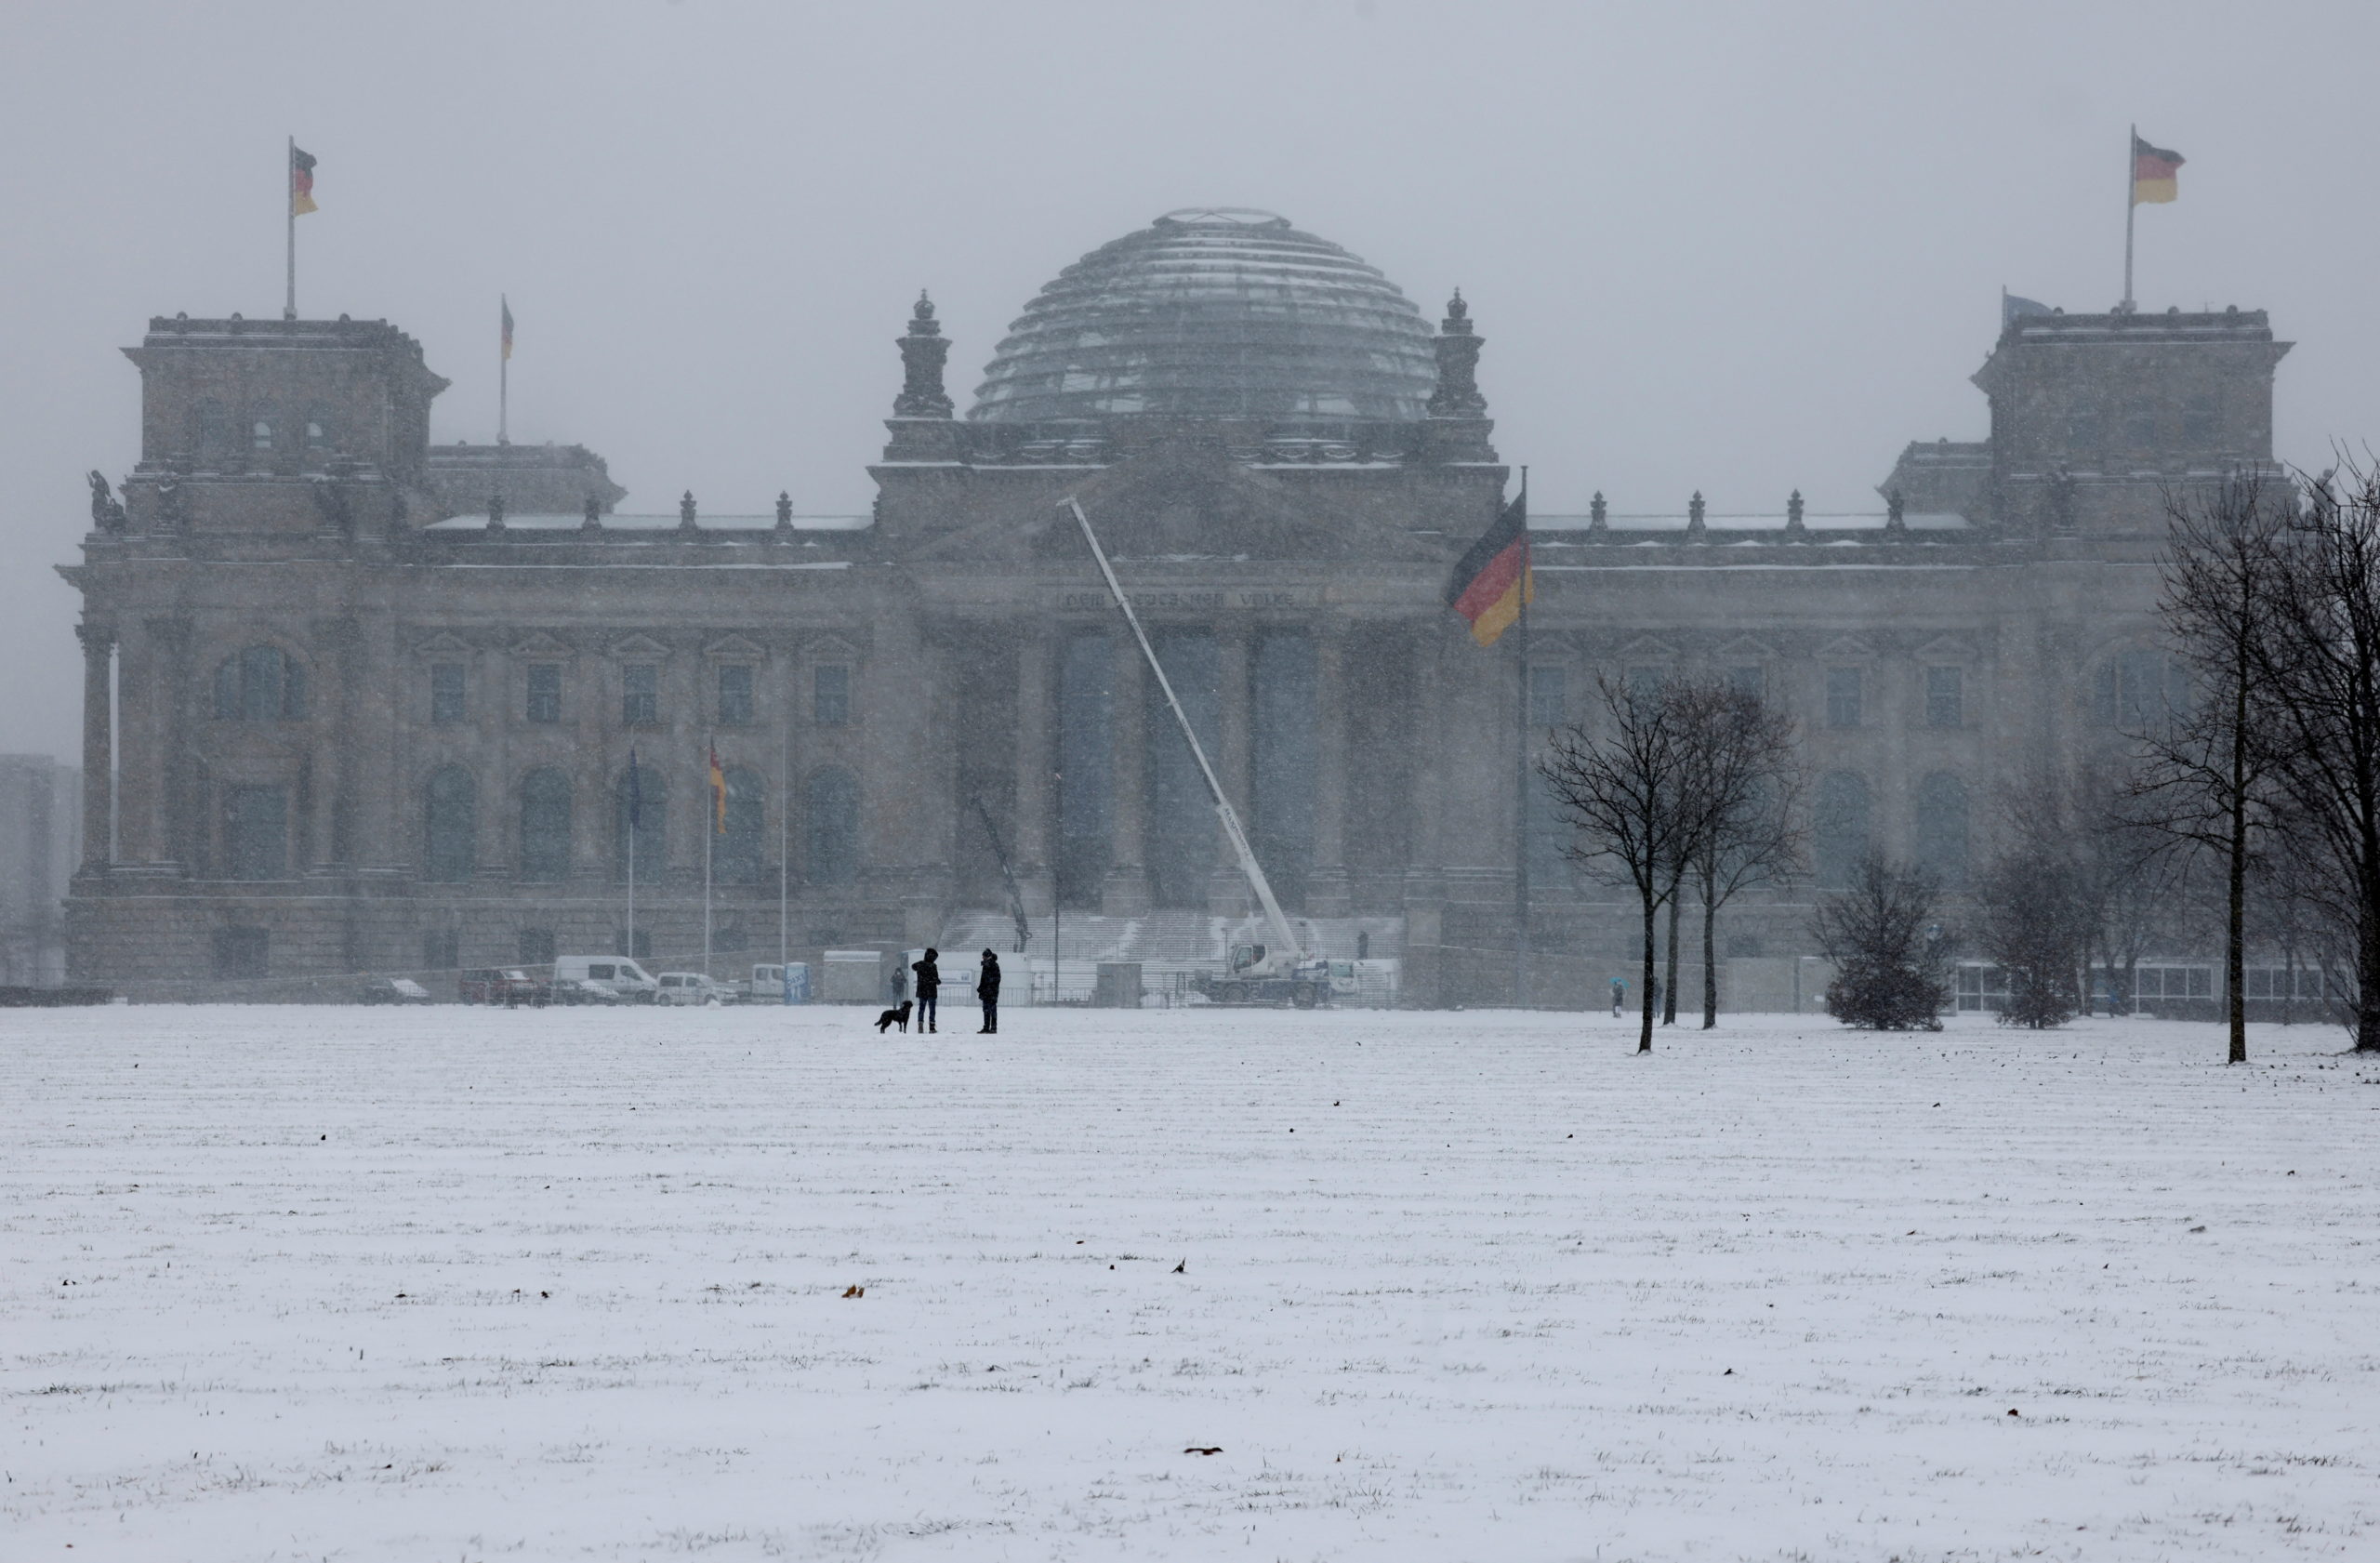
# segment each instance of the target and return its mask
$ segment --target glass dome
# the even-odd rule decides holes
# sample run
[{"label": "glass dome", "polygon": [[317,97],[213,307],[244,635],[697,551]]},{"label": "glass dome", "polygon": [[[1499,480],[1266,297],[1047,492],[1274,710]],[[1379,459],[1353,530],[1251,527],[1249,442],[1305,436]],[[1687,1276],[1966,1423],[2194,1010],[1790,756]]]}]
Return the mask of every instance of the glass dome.
[{"label": "glass dome", "polygon": [[1271,213],[1239,208],[1187,208],[1102,246],[1066,269],[1026,307],[995,353],[970,415],[972,419],[1024,422],[1106,418],[1138,415],[1295,420],[1420,420],[1435,382],[1433,331],[1415,306],[1373,266]]}]

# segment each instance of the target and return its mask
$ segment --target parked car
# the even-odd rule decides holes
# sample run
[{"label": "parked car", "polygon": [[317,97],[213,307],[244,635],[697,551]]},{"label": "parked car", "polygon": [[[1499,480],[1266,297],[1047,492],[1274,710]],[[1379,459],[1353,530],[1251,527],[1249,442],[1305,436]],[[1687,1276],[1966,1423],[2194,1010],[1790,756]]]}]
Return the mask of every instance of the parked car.
[{"label": "parked car", "polygon": [[634,960],[622,956],[561,956],[553,967],[555,982],[575,981],[588,982],[602,986],[629,1002],[653,1002],[657,995],[659,984]]},{"label": "parked car", "polygon": [[357,990],[357,1001],[365,1004],[428,1004],[432,1001],[430,992],[418,983],[404,977],[380,977],[368,980]]},{"label": "parked car", "polygon": [[550,1000],[549,986],[530,976],[525,970],[519,968],[465,969],[458,977],[458,996],[465,1004],[544,1007]]},{"label": "parked car", "polygon": [[657,1002],[667,1005],[697,1006],[726,1003],[731,1000],[730,992],[706,974],[695,973],[663,973],[658,979]]},{"label": "parked car", "polygon": [[624,995],[610,986],[591,980],[564,978],[555,980],[551,986],[553,1003],[564,1005],[618,1005],[628,1001]]}]

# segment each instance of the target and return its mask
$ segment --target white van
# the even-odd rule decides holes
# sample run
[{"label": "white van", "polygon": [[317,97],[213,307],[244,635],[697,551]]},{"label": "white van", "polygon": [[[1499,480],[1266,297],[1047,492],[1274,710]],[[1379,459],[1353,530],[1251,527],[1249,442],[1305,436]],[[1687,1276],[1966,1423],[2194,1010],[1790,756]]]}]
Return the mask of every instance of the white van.
[{"label": "white van", "polygon": [[664,972],[658,978],[657,1004],[677,1006],[713,1006],[731,1001],[733,994],[705,974]]},{"label": "white van", "polygon": [[653,1002],[659,991],[658,982],[631,959],[615,956],[560,956],[554,963],[553,974],[556,983],[575,980],[608,988],[628,1001]]}]

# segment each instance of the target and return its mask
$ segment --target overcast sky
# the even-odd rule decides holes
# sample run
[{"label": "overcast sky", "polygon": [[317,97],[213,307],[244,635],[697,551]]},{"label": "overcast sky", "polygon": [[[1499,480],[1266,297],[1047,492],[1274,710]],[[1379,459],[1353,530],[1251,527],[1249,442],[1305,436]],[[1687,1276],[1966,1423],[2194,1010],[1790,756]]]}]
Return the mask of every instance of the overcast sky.
[{"label": "overcast sky", "polygon": [[2373,62],[2380,57],[2380,7],[2366,4],[1600,6],[1291,0],[1262,4],[14,4],[0,7],[0,490],[12,546],[0,585],[0,750],[79,752],[75,596],[54,574],[88,527],[84,470],[121,474],[137,457],[137,373],[120,354],[154,313],[273,315],[282,298],[284,136],[316,154],[319,213],[299,221],[301,311],[391,319],[455,384],[435,404],[437,439],[494,437],[498,293],[517,314],[512,436],[589,444],[645,511],[692,487],[707,511],[762,511],[785,487],[803,512],[860,511],[899,372],[892,339],[926,285],[954,342],[950,387],[963,407],[1004,328],[1039,286],[1087,249],[1187,204],[1265,206],[1381,266],[1433,319],[1459,284],[1488,342],[1480,374],[1505,459],[1530,465],[1537,509],[1678,510],[1698,487],[1716,511],[1775,508],[1798,485],[1815,510],[1876,508],[1873,488],[1908,438],[1982,434],[1984,400],[1966,381],[1995,337],[2001,286],[2080,311],[2121,296],[2127,123],[2187,157],[2178,203],[2140,212],[2141,307],[2265,306],[2295,349],[2280,371],[2279,454],[2303,463],[2376,433]]}]

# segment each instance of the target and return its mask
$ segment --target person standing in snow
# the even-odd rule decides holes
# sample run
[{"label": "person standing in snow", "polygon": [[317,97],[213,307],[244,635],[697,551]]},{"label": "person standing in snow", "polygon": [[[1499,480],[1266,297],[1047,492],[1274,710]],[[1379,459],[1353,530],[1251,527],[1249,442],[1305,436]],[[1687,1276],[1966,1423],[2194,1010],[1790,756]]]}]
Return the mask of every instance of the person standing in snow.
[{"label": "person standing in snow", "polygon": [[919,960],[911,964],[916,1008],[915,1016],[921,1032],[937,1030],[939,976],[936,949],[928,947]]},{"label": "person standing in snow", "polygon": [[996,953],[988,947],[983,951],[976,989],[982,1005],[983,1024],[978,1034],[996,1034],[998,1000],[1001,978],[1001,971]]},{"label": "person standing in snow", "polygon": [[1610,980],[1612,1012],[1614,1018],[1620,1018],[1624,1012],[1626,984],[1623,980],[1616,977]]}]

